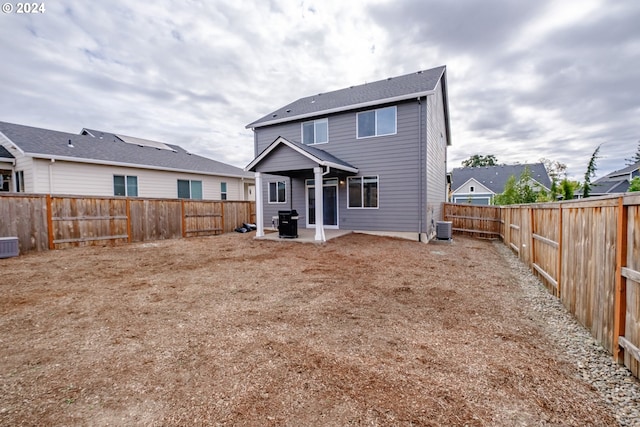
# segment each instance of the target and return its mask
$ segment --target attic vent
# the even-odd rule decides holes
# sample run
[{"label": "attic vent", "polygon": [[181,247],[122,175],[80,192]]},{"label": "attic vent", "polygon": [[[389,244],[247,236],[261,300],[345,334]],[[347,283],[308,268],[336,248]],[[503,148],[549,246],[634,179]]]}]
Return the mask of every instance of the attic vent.
[{"label": "attic vent", "polygon": [[287,109],[286,112],[289,113],[291,112],[291,109]]},{"label": "attic vent", "polygon": [[387,79],[388,81],[392,80],[392,77],[388,77]]},{"label": "attic vent", "polygon": [[421,70],[417,72],[417,74],[421,74],[424,72]]},{"label": "attic vent", "polygon": [[452,236],[452,221],[436,221],[436,238],[439,240],[451,240]]},{"label": "attic vent", "polygon": [[68,144],[67,144],[69,148],[74,148],[73,144],[72,143],[71,139],[69,139],[68,142]]},{"label": "attic vent", "polygon": [[277,117],[277,114],[273,114],[272,116],[273,118]]}]

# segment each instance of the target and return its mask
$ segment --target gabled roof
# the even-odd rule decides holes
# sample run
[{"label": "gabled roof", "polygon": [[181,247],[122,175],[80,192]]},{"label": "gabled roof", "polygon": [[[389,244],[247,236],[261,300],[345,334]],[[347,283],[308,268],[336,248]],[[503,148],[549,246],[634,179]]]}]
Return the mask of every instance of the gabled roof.
[{"label": "gabled roof", "polygon": [[590,195],[594,196],[599,195],[619,193],[623,193],[627,192],[631,182],[627,179],[614,179],[612,180],[599,180],[591,184]]},{"label": "gabled roof", "polygon": [[245,171],[254,171],[256,166],[278,147],[284,145],[295,151],[314,162],[322,166],[329,167],[353,173],[357,173],[358,169],[346,162],[323,150],[313,147],[290,141],[283,137],[278,137],[253,160],[250,164],[245,167]]},{"label": "gabled roof", "polygon": [[175,145],[160,143],[171,149],[165,149],[125,142],[116,134],[92,130],[90,134],[75,134],[2,122],[0,122],[0,132],[26,155],[38,158],[54,159],[99,164],[113,165],[151,169],[168,170],[201,174],[251,178],[252,176],[240,168],[190,153]]},{"label": "gabled roof", "polygon": [[[283,122],[332,113],[405,100],[433,94],[439,81],[446,77],[446,66],[441,66],[432,69],[419,71],[414,73],[373,82],[334,91],[314,95],[301,98],[247,125],[246,128],[254,128]],[[445,109],[446,107],[446,86],[445,89]]]},{"label": "gabled roof", "polygon": [[640,162],[631,165],[624,168],[610,173],[599,179],[593,182],[594,184],[602,180],[608,180],[612,178],[622,178],[620,179],[628,178],[632,172],[634,172],[640,169]]},{"label": "gabled roof", "polygon": [[454,192],[468,181],[473,178],[496,194],[502,193],[506,183],[510,176],[514,176],[518,179],[527,166],[530,170],[531,178],[543,186],[548,190],[551,186],[551,182],[543,163],[537,163],[533,164],[527,164],[505,165],[482,167],[474,167],[454,168],[452,172],[452,183],[451,187]]}]

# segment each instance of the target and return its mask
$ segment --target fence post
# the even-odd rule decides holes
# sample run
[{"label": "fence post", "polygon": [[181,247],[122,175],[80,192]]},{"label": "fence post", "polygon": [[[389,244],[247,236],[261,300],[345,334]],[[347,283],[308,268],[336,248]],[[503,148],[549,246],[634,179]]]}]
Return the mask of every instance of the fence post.
[{"label": "fence post", "polygon": [[132,234],[131,217],[130,204],[130,200],[128,197],[126,200],[126,209],[127,223],[127,227],[128,243],[132,243]]},{"label": "fence post", "polygon": [[50,194],[46,194],[47,212],[47,218],[48,240],[48,244],[49,250],[55,249],[54,240],[53,220],[52,211],[52,199]]},{"label": "fence post", "polygon": [[562,266],[563,234],[563,218],[562,205],[559,205],[558,233],[557,263],[557,279],[556,277],[557,285],[557,297],[561,300],[561,288],[562,270]]},{"label": "fence post", "polygon": [[535,240],[534,236],[535,232],[535,210],[533,207],[529,207],[530,215],[529,214],[530,224],[530,240],[529,238],[530,248],[531,268],[533,268],[533,265],[536,264],[535,251]]},{"label": "fence post", "polygon": [[186,239],[186,221],[185,204],[185,200],[181,198],[181,219],[182,233],[182,237]]},{"label": "fence post", "polygon": [[613,349],[613,358],[618,363],[624,363],[624,350],[619,347],[619,337],[625,335],[626,321],[626,278],[622,274],[623,263],[626,263],[627,251],[627,225],[628,215],[627,210],[624,205],[624,198],[622,195],[618,200],[617,230],[616,253],[616,271],[615,284],[614,307]]}]

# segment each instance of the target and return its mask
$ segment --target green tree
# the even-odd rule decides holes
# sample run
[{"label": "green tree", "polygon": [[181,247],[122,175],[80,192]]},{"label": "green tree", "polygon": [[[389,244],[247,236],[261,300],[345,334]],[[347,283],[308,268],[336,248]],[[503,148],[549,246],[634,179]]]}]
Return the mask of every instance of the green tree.
[{"label": "green tree", "polygon": [[638,147],[636,153],[630,158],[624,160],[627,162],[627,166],[630,166],[640,162],[640,141],[638,141]]},{"label": "green tree", "polygon": [[576,181],[571,181],[565,178],[560,182],[560,193],[562,196],[563,200],[571,200],[574,198],[575,190],[581,185]]},{"label": "green tree", "polygon": [[595,173],[597,169],[596,162],[599,157],[599,152],[601,145],[598,145],[594,151],[591,157],[586,170],[584,178],[583,191],[583,198],[588,198],[590,193],[591,187],[591,178],[595,177]]},{"label": "green tree", "polygon": [[510,176],[505,185],[503,192],[495,196],[493,204],[496,205],[504,205],[530,203],[534,203],[538,201],[548,201],[549,199],[545,191],[541,192],[532,186],[531,170],[526,166],[517,182],[514,175]]},{"label": "green tree", "polygon": [[463,161],[462,164],[463,167],[475,167],[490,166],[494,166],[498,165],[498,161],[495,155],[481,155],[475,154],[477,155],[473,155],[468,159]]},{"label": "green tree", "polygon": [[557,197],[560,193],[560,190],[558,186],[562,179],[566,178],[567,165],[558,161],[554,161],[546,158],[541,158],[539,161],[543,163],[551,181],[551,185],[549,197],[550,200],[555,201]]},{"label": "green tree", "polygon": [[630,192],[636,192],[640,191],[640,177],[636,176],[631,180],[629,188],[627,191]]}]

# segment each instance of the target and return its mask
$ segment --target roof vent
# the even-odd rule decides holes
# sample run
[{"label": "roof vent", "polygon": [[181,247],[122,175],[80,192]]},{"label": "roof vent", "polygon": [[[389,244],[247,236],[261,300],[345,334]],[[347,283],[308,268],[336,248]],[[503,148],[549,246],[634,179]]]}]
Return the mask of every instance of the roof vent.
[{"label": "roof vent", "polygon": [[277,117],[277,114],[273,114],[272,116],[273,118]]},{"label": "roof vent", "polygon": [[421,70],[416,73],[418,74],[422,74],[423,72],[423,70]]},{"label": "roof vent", "polygon": [[388,81],[393,79],[391,78],[393,77],[388,77],[387,79]]},{"label": "roof vent", "polygon": [[289,113],[291,112],[291,109],[287,109],[286,112]]},{"label": "roof vent", "polygon": [[70,148],[74,148],[73,144],[72,143],[71,139],[69,139],[68,142],[68,147]]}]

